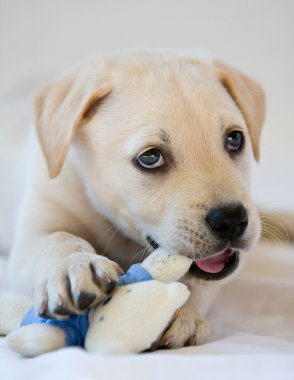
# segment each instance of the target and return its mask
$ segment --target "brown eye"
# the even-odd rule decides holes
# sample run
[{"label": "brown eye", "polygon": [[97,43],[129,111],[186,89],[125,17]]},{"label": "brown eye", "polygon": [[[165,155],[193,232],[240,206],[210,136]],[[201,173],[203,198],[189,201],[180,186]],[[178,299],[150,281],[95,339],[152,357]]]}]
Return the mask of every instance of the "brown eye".
[{"label": "brown eye", "polygon": [[227,151],[232,152],[230,153],[235,153],[239,152],[242,148],[244,144],[244,136],[242,132],[237,130],[230,132],[227,137],[226,143],[226,147]]},{"label": "brown eye", "polygon": [[164,159],[159,149],[153,148],[149,149],[142,153],[138,155],[136,159],[139,164],[143,167],[148,169],[152,169],[157,168],[164,165],[165,163]]}]

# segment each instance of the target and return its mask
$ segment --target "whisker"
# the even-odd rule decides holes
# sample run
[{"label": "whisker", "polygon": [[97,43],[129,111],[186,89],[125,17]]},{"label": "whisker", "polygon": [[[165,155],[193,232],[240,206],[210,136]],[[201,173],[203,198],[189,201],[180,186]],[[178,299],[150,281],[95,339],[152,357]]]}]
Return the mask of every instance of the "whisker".
[{"label": "whisker", "polygon": [[117,229],[116,226],[112,225],[111,224],[101,236],[100,239],[101,241],[110,231],[112,234],[112,231]]},{"label": "whisker", "polygon": [[[271,228],[273,226],[264,226],[263,224],[263,233],[269,236],[268,237],[267,239],[267,236],[263,235],[263,239],[266,241],[270,241],[269,242],[273,240],[278,242],[281,243],[285,242],[285,236],[283,235],[281,235]],[[269,239],[270,236],[271,239]]]},{"label": "whisker", "polygon": [[265,221],[261,221],[261,223],[262,227],[269,228],[270,228],[280,233],[286,233],[286,231],[279,225],[274,225]]},{"label": "whisker", "polygon": [[150,251],[149,247],[144,247],[143,249],[139,251],[136,255],[132,257],[131,262],[132,263],[134,263],[138,257],[139,255],[140,257],[139,262],[141,262],[146,258]]},{"label": "whisker", "polygon": [[265,220],[261,220],[262,231],[263,233],[267,233],[271,232],[273,236],[280,238],[282,242],[283,241],[289,242],[290,240],[288,232],[286,228],[281,224],[275,223],[275,225],[266,221]]},{"label": "whisker", "polygon": [[114,238],[115,236],[119,231],[119,229],[115,227],[115,229],[111,235],[103,249],[103,255],[105,255],[110,244]]},{"label": "whisker", "polygon": [[277,238],[282,242],[284,241],[289,242],[289,237],[287,233],[283,234],[284,233],[276,229],[271,226],[270,227],[262,226],[262,232],[265,234],[271,234],[271,236],[275,236]]},{"label": "whisker", "polygon": [[261,220],[262,224],[263,222],[267,223],[267,221],[272,221],[271,225],[275,225],[279,227],[280,227],[286,234],[288,230],[288,226],[286,222],[284,221],[283,220],[281,216],[277,214],[276,218],[268,215],[260,215]]}]

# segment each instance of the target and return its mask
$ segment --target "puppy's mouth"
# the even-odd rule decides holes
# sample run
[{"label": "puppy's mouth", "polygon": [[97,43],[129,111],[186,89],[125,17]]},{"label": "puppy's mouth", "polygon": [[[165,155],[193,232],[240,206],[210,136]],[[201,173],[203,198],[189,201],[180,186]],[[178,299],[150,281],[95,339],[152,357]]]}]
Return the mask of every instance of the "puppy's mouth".
[{"label": "puppy's mouth", "polygon": [[203,259],[194,260],[189,272],[199,278],[206,280],[219,280],[224,278],[234,272],[237,267],[239,263],[239,251],[229,248]]},{"label": "puppy's mouth", "polygon": [[[231,248],[227,248],[227,249],[209,256],[205,258],[201,259],[194,260],[189,270],[189,273],[201,279],[214,281],[222,279],[233,273],[238,266],[239,262],[239,251]],[[154,249],[161,247],[151,236],[147,236],[146,238],[150,246]]]}]

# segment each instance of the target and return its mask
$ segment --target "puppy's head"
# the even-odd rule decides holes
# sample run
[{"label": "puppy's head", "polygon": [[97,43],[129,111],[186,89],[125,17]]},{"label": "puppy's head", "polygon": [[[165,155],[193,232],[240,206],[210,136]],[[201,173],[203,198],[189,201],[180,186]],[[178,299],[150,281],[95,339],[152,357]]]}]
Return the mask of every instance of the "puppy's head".
[{"label": "puppy's head", "polygon": [[250,176],[250,159],[259,157],[259,138],[264,112],[264,99],[262,90],[257,83],[235,70],[218,62],[186,57],[144,53],[133,54],[86,65],[68,77],[46,88],[37,99],[37,126],[39,138],[46,158],[51,177],[56,177],[61,172],[68,149],[73,140],[80,157],[84,180],[94,207],[116,225],[126,235],[140,243],[156,246],[191,257],[195,260],[191,270],[197,277],[208,279],[221,279],[234,271],[243,255],[257,242],[260,230],[258,214],[249,196]]}]

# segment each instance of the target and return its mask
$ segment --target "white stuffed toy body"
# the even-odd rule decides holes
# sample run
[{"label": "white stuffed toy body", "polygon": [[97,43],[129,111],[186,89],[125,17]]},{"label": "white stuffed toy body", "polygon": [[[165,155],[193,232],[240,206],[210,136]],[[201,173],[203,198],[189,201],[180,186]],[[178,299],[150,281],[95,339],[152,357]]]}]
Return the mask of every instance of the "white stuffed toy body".
[{"label": "white stuffed toy body", "polygon": [[99,354],[120,354],[141,352],[150,348],[167,326],[176,310],[186,302],[190,293],[185,285],[177,282],[189,269],[192,261],[185,257],[175,254],[171,254],[159,248],[146,258],[142,264],[135,264],[125,275],[121,276],[119,286],[109,297],[88,312],[81,316],[75,316],[65,320],[49,320],[36,316],[29,300],[25,297],[13,296],[2,297],[0,301],[0,333],[5,334],[9,333],[6,339],[10,348],[24,356],[34,356],[66,346],[73,345],[85,347],[87,351]]}]

